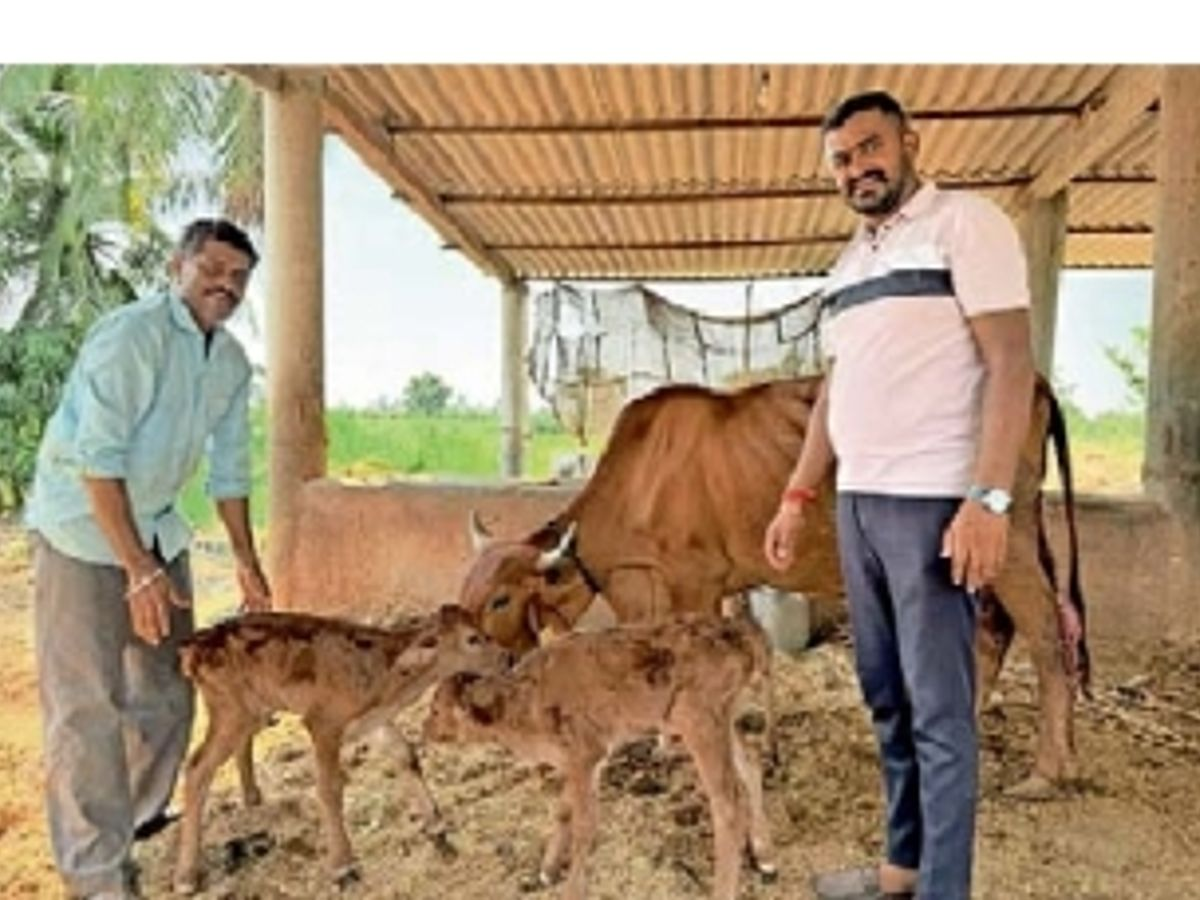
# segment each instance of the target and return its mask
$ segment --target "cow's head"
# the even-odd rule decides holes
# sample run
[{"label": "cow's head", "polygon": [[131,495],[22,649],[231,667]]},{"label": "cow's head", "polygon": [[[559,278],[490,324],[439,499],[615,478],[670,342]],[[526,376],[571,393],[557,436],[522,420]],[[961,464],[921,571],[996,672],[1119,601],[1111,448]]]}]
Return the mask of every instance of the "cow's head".
[{"label": "cow's head", "polygon": [[561,532],[552,524],[525,540],[499,540],[490,535],[472,511],[470,522],[470,534],[477,556],[464,581],[460,595],[460,604],[472,614],[481,631],[506,648],[522,655],[537,647],[542,632],[567,630],[594,598],[574,554],[575,526],[571,525]]}]

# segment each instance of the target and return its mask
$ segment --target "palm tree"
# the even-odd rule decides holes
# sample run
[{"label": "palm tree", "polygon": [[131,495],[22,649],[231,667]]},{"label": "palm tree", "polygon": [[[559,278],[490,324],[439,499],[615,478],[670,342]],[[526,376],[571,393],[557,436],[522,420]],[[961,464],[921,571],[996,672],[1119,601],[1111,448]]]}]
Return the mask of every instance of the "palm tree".
[{"label": "palm tree", "polygon": [[8,289],[0,298],[20,308],[18,324],[89,321],[100,310],[132,297],[136,289],[160,284],[169,242],[158,223],[161,215],[201,203],[220,206],[230,216],[251,225],[261,220],[261,115],[257,95],[232,79],[171,66],[9,66],[0,71],[0,283]]},{"label": "palm tree", "polygon": [[163,217],[202,203],[252,227],[261,221],[261,112],[257,95],[231,78],[171,66],[0,66],[0,512],[21,504],[33,468],[33,453],[85,327],[103,310],[132,298],[137,290],[162,286],[171,241],[159,224]]}]

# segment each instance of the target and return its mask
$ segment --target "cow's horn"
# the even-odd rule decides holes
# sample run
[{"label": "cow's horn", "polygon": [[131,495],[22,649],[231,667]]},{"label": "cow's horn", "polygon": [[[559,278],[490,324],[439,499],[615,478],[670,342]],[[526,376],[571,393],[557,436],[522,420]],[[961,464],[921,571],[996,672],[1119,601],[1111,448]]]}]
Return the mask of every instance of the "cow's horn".
[{"label": "cow's horn", "polygon": [[570,551],[574,541],[576,528],[576,523],[572,522],[569,526],[558,544],[554,549],[541,553],[536,566],[538,572],[545,572],[557,567]]},{"label": "cow's horn", "polygon": [[469,531],[472,547],[476,553],[481,551],[492,542],[493,538],[483,525],[479,517],[477,510],[471,509],[469,517]]}]

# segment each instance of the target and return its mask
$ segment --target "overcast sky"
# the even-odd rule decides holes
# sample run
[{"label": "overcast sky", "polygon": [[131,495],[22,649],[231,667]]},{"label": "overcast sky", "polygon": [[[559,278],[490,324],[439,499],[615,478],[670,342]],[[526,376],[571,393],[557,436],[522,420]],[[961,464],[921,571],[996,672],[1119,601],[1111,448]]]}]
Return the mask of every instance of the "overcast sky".
[{"label": "overcast sky", "polygon": [[[473,403],[490,405],[499,398],[500,346],[500,287],[461,255],[443,248],[437,234],[386,188],[337,137],[329,137],[325,145],[326,398],[331,405],[367,406],[381,397],[398,397],[409,377],[423,371],[436,372]],[[1127,346],[1132,327],[1147,322],[1150,306],[1149,272],[1066,272],[1061,290],[1056,355],[1059,378],[1074,388],[1075,399],[1089,412],[1120,407],[1126,400],[1124,382],[1102,353],[1105,345]],[[719,314],[740,314],[744,302],[745,281],[702,284],[673,282],[654,286],[659,293],[692,307]],[[765,281],[754,285],[753,300],[757,310],[780,305],[809,291],[820,281]],[[263,269],[252,287],[259,306],[269,270]],[[531,294],[546,285],[533,284]]]}]

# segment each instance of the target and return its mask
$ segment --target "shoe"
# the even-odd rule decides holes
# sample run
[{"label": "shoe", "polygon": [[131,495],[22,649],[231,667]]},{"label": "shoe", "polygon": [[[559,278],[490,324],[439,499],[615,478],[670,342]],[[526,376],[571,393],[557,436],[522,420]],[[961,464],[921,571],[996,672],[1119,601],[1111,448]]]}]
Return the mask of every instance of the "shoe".
[{"label": "shoe", "polygon": [[813,878],[812,886],[818,900],[914,900],[915,894],[911,892],[884,892],[880,889],[878,866],[868,866],[817,875]]}]

